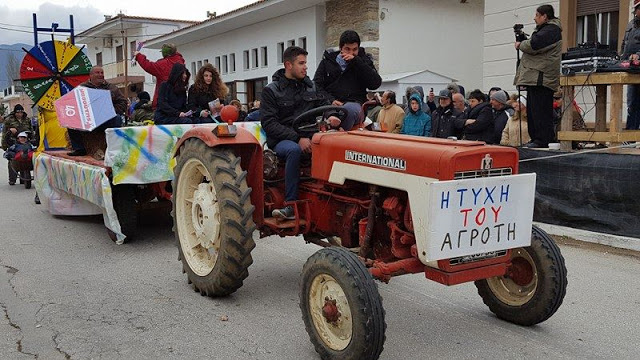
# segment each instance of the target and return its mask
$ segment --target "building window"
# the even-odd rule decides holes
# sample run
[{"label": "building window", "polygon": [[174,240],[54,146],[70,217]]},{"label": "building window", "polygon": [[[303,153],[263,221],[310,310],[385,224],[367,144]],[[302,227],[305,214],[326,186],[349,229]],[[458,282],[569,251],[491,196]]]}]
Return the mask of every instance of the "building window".
[{"label": "building window", "polygon": [[129,45],[130,49],[129,50],[130,56],[132,59],[136,50],[136,41],[134,40],[135,41],[131,41]]},{"label": "building window", "polygon": [[282,64],[283,62],[283,56],[285,48],[284,47],[284,42],[281,42],[277,44],[277,60],[278,64]]},{"label": "building window", "polygon": [[257,68],[258,66],[259,61],[258,56],[258,50],[259,49],[255,48],[253,49],[252,50],[252,68]]},{"label": "building window", "polygon": [[198,71],[202,66],[202,61],[197,61],[197,65]]},{"label": "building window", "polygon": [[267,47],[265,46],[263,47],[261,47],[261,60],[262,60],[261,64],[263,67],[267,67],[268,65],[268,54]]},{"label": "building window", "polygon": [[124,46],[120,45],[116,47],[116,62],[122,62],[124,59],[123,47]]},{"label": "building window", "polygon": [[608,45],[610,49],[617,50],[618,39],[619,12],[610,12],[606,13],[587,15],[577,17],[576,25],[577,35],[576,39],[578,44],[587,43],[593,43],[597,42],[601,44]]},{"label": "building window", "polygon": [[230,72],[234,73],[233,72],[237,71],[236,70],[235,53],[233,53],[229,55],[229,62]]},{"label": "building window", "polygon": [[102,56],[102,52],[98,52],[97,54],[96,52],[96,65],[98,66],[102,66],[103,64]]},{"label": "building window", "polygon": [[287,47],[295,46],[295,40],[292,39],[292,40],[287,41]]},{"label": "building window", "polygon": [[307,48],[307,41],[306,37],[302,37],[298,39],[298,46],[304,49],[305,51]]},{"label": "building window", "polygon": [[214,61],[215,61],[214,65],[217,70],[220,71],[221,71],[221,58],[218,56],[216,56]]},{"label": "building window", "polygon": [[610,49],[616,50],[620,39],[618,39],[620,2],[619,0],[577,0],[576,5],[576,40],[577,44],[590,43],[599,43],[604,45],[608,45]]},{"label": "building window", "polygon": [[228,72],[228,57],[227,55],[223,55],[222,58],[222,72],[223,74],[227,74]]},{"label": "building window", "polygon": [[198,69],[197,70],[196,63],[197,62],[191,62],[191,70],[192,74],[196,74]]},{"label": "building window", "polygon": [[204,64],[208,64],[209,62],[209,60],[208,59],[204,59]]},{"label": "building window", "polygon": [[244,70],[248,70],[249,68],[249,52],[250,51],[247,50],[243,51],[243,68]]}]

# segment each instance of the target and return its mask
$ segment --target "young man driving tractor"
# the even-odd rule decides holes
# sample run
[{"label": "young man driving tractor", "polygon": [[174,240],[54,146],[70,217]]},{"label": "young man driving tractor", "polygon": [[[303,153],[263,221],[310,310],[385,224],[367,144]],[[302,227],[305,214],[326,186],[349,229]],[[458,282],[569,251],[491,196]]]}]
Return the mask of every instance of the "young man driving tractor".
[{"label": "young man driving tractor", "polygon": [[[278,157],[285,160],[285,201],[289,202],[298,200],[298,187],[300,176],[300,158],[303,153],[311,153],[311,138],[303,137],[292,127],[293,121],[297,116],[311,109],[328,104],[328,100],[316,91],[315,85],[307,75],[307,51],[299,47],[293,46],[285,50],[283,56],[284,69],[278,70],[273,76],[273,81],[262,92],[260,120],[267,137],[267,144],[269,148],[274,150]],[[289,205],[283,208],[273,210],[272,216],[282,219],[295,219],[293,206]],[[330,117],[329,121],[332,127],[340,126],[340,120],[336,117]]]}]

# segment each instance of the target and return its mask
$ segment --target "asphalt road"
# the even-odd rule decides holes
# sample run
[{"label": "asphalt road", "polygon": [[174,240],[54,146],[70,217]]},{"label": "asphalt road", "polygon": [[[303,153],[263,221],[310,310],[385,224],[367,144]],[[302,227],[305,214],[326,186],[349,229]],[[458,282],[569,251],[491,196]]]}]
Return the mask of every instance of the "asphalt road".
[{"label": "asphalt road", "polygon": [[[34,191],[8,185],[5,163],[2,158],[0,171],[0,359],[125,359],[203,358],[220,359],[317,359],[304,328],[298,304],[299,277],[304,261],[318,248],[295,238],[270,238],[258,240],[249,277],[242,288],[230,297],[219,299],[203,297],[193,291],[183,275],[170,225],[151,215],[142,229],[143,235],[133,242],[118,246],[109,240],[100,217],[69,218],[50,216],[42,206],[33,204]],[[606,247],[561,245],[568,269],[569,287],[563,304],[553,317],[540,325],[524,328],[498,320],[485,307],[472,284],[448,287],[426,280],[422,274],[400,277],[379,286],[386,310],[387,332],[383,359],[425,358],[574,359],[638,359],[640,327],[640,256],[636,253],[612,251]]]}]

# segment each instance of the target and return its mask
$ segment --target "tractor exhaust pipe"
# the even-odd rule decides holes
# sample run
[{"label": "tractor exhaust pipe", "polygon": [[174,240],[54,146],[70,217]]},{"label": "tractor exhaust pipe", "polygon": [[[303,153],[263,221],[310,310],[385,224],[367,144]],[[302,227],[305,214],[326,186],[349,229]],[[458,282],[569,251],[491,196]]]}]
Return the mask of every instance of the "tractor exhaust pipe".
[{"label": "tractor exhaust pipe", "polygon": [[377,191],[378,189],[376,185],[372,185],[370,188],[371,199],[368,211],[367,222],[365,230],[364,238],[360,245],[360,250],[359,255],[366,259],[371,249],[371,239],[373,231],[375,216],[377,205],[377,201],[379,194]]}]

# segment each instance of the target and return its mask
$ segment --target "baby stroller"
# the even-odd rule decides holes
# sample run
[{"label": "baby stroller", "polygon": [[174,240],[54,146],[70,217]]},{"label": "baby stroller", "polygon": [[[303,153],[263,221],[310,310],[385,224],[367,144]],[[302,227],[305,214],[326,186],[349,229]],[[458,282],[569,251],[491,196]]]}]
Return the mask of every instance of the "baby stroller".
[{"label": "baby stroller", "polygon": [[29,141],[27,132],[21,132],[16,138],[24,137],[28,140],[21,144],[17,139],[11,147],[5,152],[4,156],[10,163],[11,168],[15,171],[21,184],[24,184],[26,189],[30,189],[33,180],[32,175],[33,165],[32,160],[34,149],[34,145]]}]

